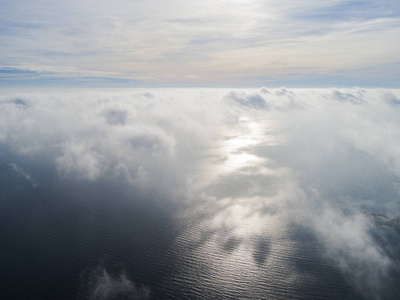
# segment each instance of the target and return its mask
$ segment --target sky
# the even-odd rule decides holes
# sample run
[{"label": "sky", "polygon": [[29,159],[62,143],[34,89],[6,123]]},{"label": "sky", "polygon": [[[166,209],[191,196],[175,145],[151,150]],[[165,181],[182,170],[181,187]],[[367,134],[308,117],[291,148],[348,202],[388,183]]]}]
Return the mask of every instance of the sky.
[{"label": "sky", "polygon": [[400,87],[400,4],[397,0],[367,1],[334,0],[330,1],[291,0],[283,2],[274,0],[212,0],[196,1],[174,0],[166,1],[156,0],[142,1],[118,0],[114,1],[94,0],[83,1],[16,0],[0,2],[0,87],[105,87],[281,87],[343,87],[348,86],[395,88]]}]

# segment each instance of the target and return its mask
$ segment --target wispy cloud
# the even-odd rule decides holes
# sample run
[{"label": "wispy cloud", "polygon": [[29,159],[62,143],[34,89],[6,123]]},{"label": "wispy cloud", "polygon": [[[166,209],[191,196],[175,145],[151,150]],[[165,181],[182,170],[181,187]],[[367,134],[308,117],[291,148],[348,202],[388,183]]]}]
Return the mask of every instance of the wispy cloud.
[{"label": "wispy cloud", "polygon": [[124,272],[115,276],[111,274],[104,268],[99,267],[99,268],[95,270],[89,274],[88,282],[86,283],[88,290],[85,292],[89,295],[87,299],[94,300],[120,299],[139,300],[146,300],[151,299],[151,292],[150,288],[143,286],[138,286],[135,282],[130,280]]},{"label": "wispy cloud", "polygon": [[[369,75],[368,82],[363,77],[362,67],[376,69],[383,65],[398,63],[397,55],[400,46],[397,40],[400,28],[398,3],[390,0],[378,3],[371,1],[332,1],[320,4],[309,1],[286,1],[284,5],[275,1],[203,1],[199,3],[191,3],[178,0],[166,3],[161,1],[136,2],[120,0],[112,4],[102,1],[80,3],[71,1],[55,5],[48,1],[24,3],[14,2],[1,4],[1,22],[2,26],[0,47],[2,54],[0,66],[37,72],[51,72],[50,77],[81,78],[91,76],[106,78],[141,80],[148,84],[163,85],[204,85],[225,86],[242,82],[242,86],[257,85],[272,78],[278,83],[290,79],[290,74],[294,73],[309,80],[317,73],[322,78],[329,76],[347,76],[342,72],[353,71],[350,77],[354,82],[365,83],[377,81],[377,85],[383,85],[382,76]],[[389,80],[393,73],[384,76]]]}]

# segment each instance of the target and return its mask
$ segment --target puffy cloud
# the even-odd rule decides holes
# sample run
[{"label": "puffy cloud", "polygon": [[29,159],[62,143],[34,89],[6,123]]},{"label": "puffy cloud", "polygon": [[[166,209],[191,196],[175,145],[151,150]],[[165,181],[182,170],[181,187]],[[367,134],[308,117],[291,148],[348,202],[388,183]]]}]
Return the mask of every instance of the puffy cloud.
[{"label": "puffy cloud", "polygon": [[295,109],[301,109],[307,104],[297,97],[294,92],[285,88],[274,89],[271,93],[267,88],[263,88],[256,92],[249,92],[241,91],[243,92],[232,91],[227,94],[224,99],[230,106],[230,103],[245,107],[252,108],[256,110],[270,110],[272,109],[285,111]]},{"label": "puffy cloud", "polygon": [[71,176],[93,180],[105,175],[120,173],[123,168],[127,179],[135,179],[138,172],[147,172],[151,178],[160,174],[160,170],[172,164],[179,168],[180,158],[190,154],[190,148],[197,144],[196,148],[207,138],[214,121],[205,124],[201,119],[203,108],[191,105],[187,108],[188,112],[179,111],[178,106],[182,100],[154,99],[147,94],[137,93],[127,93],[120,95],[114,100],[115,95],[108,93],[93,93],[92,92],[71,94],[37,94],[25,95],[17,99],[28,98],[31,105],[20,109],[21,101],[13,102],[14,96],[6,97],[3,101],[1,129],[2,140],[5,147],[22,155],[40,158],[42,163],[55,165],[62,176]]},{"label": "puffy cloud", "polygon": [[394,95],[394,94],[390,92],[386,92],[384,96],[384,98],[386,101],[388,103],[393,106],[397,106],[400,105],[400,99]]},{"label": "puffy cloud", "polygon": [[104,112],[104,117],[105,115],[106,122],[112,125],[125,125],[126,119],[128,115],[128,112],[124,110],[113,109],[109,109]]},{"label": "puffy cloud", "polygon": [[336,89],[332,90],[333,96],[332,98],[341,102],[349,102],[353,104],[364,104],[363,95],[365,92],[364,90],[360,90],[356,93],[348,92],[342,92]]},{"label": "puffy cloud", "polygon": [[251,108],[260,109],[268,109],[267,103],[261,95],[255,93],[249,95],[245,93],[230,92],[226,97],[227,101],[232,101],[242,106],[246,106]]}]

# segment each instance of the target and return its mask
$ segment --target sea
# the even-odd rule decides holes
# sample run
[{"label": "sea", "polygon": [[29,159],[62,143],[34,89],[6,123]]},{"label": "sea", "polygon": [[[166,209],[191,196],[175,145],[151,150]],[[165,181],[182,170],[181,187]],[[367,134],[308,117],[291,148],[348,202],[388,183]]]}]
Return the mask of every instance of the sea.
[{"label": "sea", "polygon": [[0,102],[0,299],[294,299],[400,299],[399,171],[400,127],[400,108],[395,101],[400,95],[399,90],[323,89],[263,89],[248,90],[209,89],[197,90],[150,89],[146,90],[2,91]]}]

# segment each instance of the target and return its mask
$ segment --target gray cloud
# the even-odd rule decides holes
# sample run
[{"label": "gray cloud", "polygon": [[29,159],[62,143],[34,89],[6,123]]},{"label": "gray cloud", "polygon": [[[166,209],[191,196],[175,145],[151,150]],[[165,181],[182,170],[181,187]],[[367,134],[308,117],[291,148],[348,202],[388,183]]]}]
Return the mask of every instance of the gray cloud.
[{"label": "gray cloud", "polygon": [[124,110],[112,109],[111,109],[104,112],[106,122],[112,125],[125,125],[126,119],[128,115],[128,112]]},{"label": "gray cloud", "polygon": [[390,92],[386,92],[383,96],[387,103],[393,106],[395,106],[395,107],[400,105],[400,99],[394,95],[394,94]]},{"label": "gray cloud", "polygon": [[334,89],[333,88],[332,94],[333,92],[333,96],[332,98],[341,102],[348,102],[354,104],[362,104],[364,103],[363,94],[366,92],[363,90],[358,90],[357,93],[351,92],[345,92]]},{"label": "gray cloud", "polygon": [[262,96],[258,94],[251,94],[249,95],[245,93],[230,92],[226,97],[227,101],[231,101],[240,105],[256,109],[268,109],[268,106],[266,102]]}]

